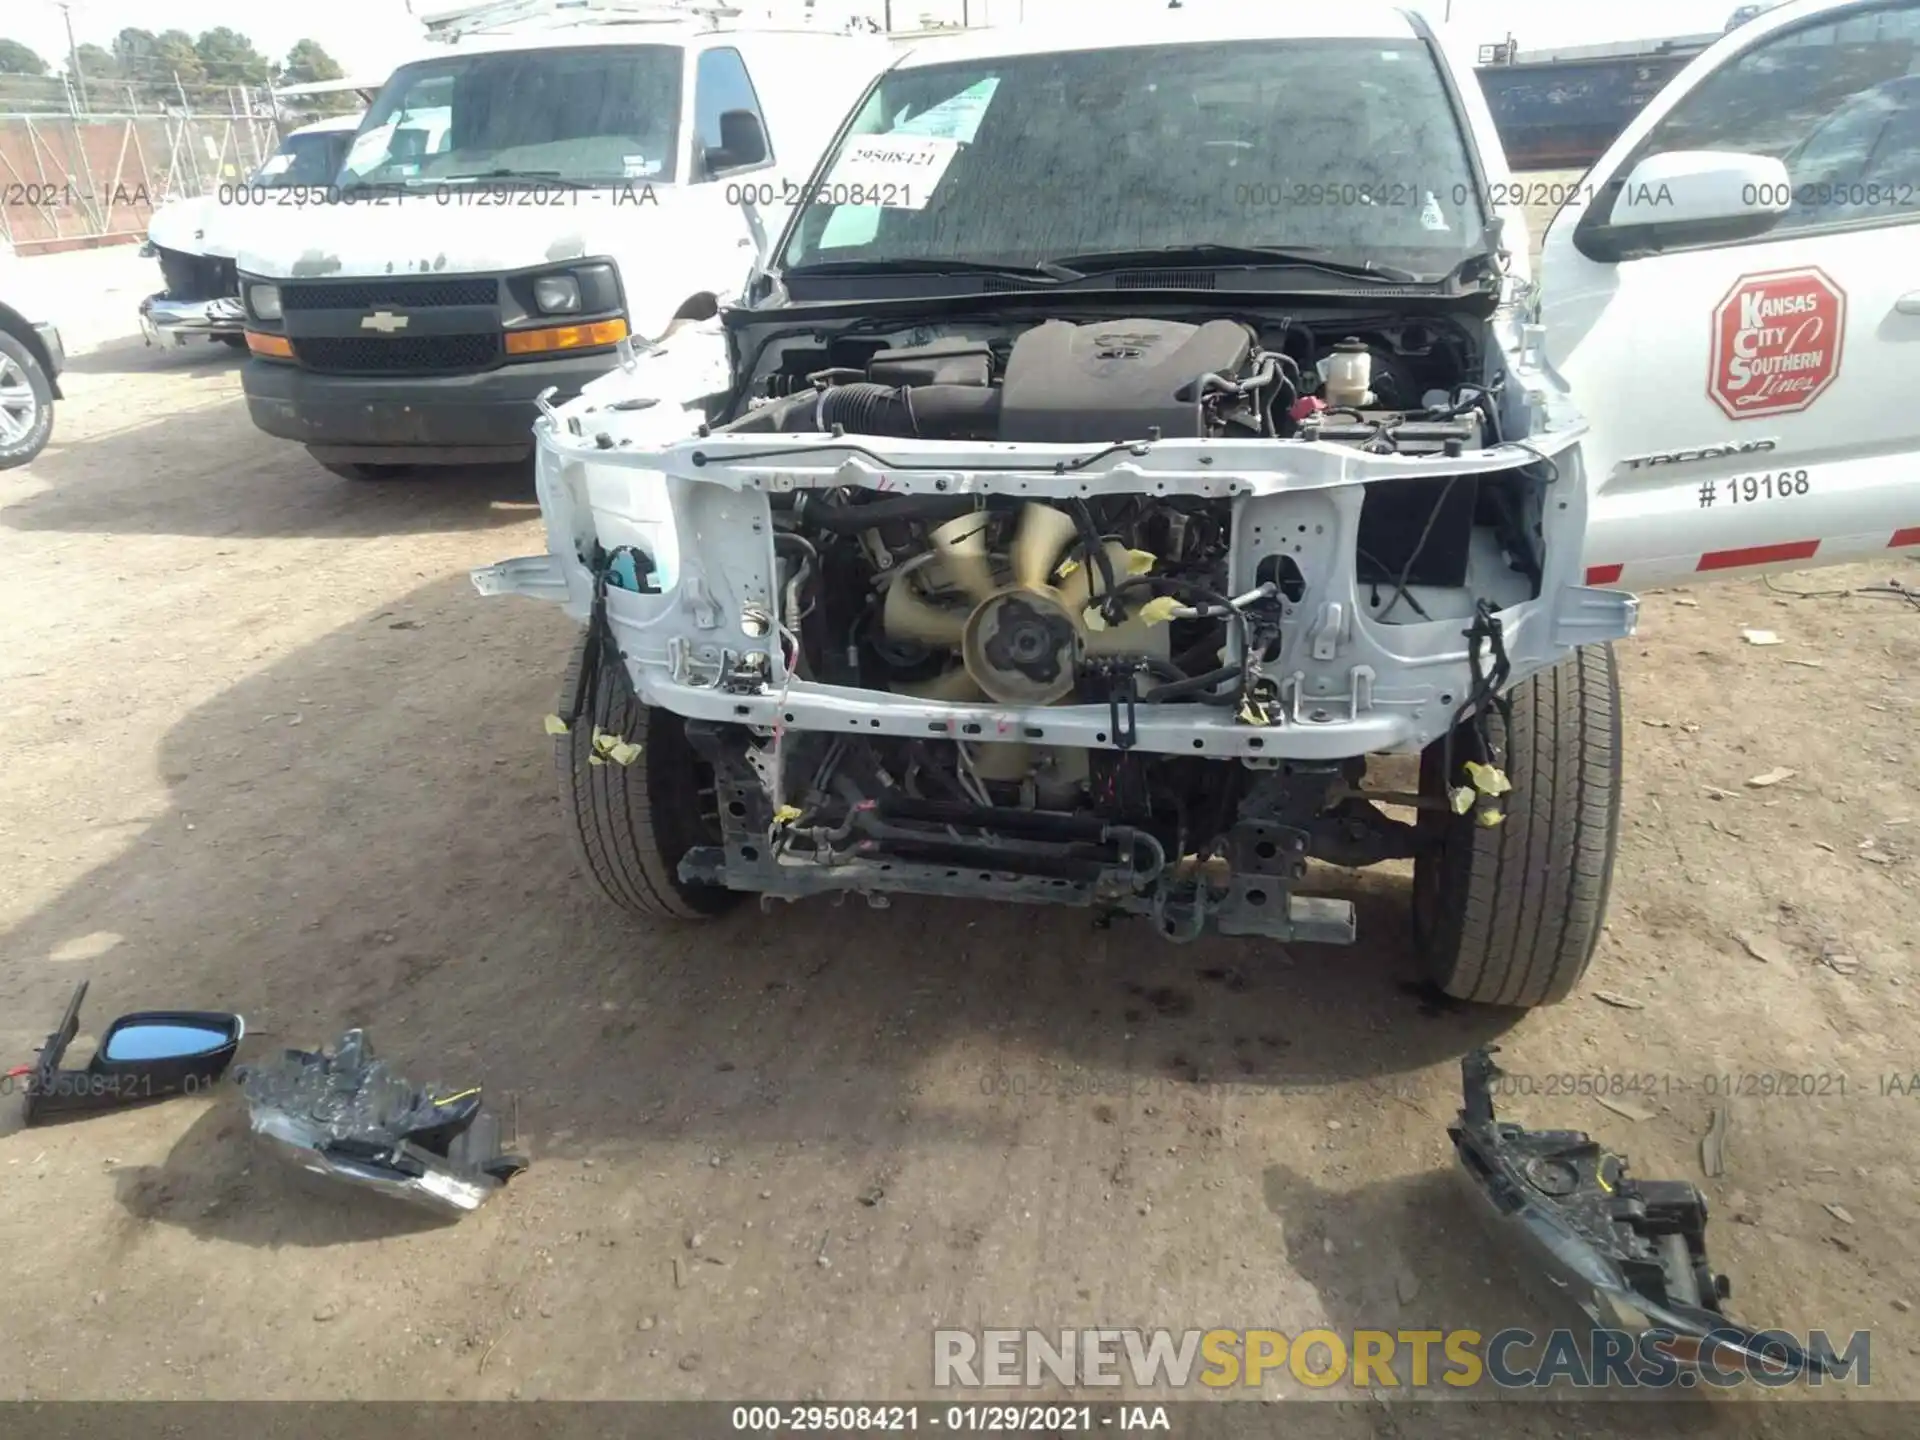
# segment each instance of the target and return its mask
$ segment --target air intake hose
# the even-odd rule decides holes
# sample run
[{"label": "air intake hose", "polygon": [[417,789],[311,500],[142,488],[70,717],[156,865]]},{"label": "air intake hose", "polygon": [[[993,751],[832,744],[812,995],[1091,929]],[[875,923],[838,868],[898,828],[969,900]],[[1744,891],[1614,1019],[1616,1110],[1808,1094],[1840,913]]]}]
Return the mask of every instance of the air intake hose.
[{"label": "air intake hose", "polygon": [[867,382],[857,382],[785,398],[719,429],[716,433],[825,433],[839,425],[847,434],[934,439],[990,439],[996,434],[1000,397],[997,389],[960,385],[893,387]]}]

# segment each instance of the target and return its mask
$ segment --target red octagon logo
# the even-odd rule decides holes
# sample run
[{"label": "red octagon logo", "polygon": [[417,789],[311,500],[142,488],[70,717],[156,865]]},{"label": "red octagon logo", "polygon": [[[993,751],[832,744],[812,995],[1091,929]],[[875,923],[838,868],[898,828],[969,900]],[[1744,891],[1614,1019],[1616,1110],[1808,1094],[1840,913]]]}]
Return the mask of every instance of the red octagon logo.
[{"label": "red octagon logo", "polygon": [[1729,418],[1736,420],[1804,411],[1826,390],[1839,373],[1846,305],[1845,293],[1818,268],[1808,267],[1742,277],[1715,308],[1709,394]]}]

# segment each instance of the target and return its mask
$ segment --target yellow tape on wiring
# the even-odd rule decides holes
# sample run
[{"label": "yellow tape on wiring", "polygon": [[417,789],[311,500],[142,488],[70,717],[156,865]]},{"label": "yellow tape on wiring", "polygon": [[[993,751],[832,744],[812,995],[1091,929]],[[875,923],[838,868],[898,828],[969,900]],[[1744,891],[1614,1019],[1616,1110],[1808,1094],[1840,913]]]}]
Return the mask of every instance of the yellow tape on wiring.
[{"label": "yellow tape on wiring", "polygon": [[1485,795],[1496,796],[1512,791],[1512,784],[1505,772],[1499,767],[1468,761],[1464,767],[1477,790]]}]

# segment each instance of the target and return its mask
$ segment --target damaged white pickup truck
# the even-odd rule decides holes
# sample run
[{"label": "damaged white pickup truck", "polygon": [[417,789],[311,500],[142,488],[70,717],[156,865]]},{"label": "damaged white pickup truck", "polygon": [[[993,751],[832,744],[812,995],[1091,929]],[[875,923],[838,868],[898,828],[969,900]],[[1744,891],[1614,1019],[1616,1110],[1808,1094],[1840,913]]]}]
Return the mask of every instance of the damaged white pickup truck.
[{"label": "damaged white pickup truck", "polygon": [[[649,916],[695,919],[743,894],[891,891],[1089,907],[1143,918],[1177,941],[1209,932],[1341,944],[1355,938],[1348,901],[1311,894],[1313,864],[1412,862],[1415,932],[1432,980],[1460,998],[1527,1007],[1568,995],[1586,967],[1603,921],[1620,813],[1619,692],[1610,642],[1632,634],[1636,602],[1614,585],[1625,567],[1661,570],[1696,542],[1701,484],[1733,487],[1720,518],[1752,551],[1730,571],[1808,556],[1761,553],[1779,521],[1730,516],[1757,467],[1793,524],[1797,417],[1837,369],[1838,334],[1738,341],[1750,375],[1789,376],[1750,411],[1773,419],[1751,454],[1750,437],[1704,394],[1695,409],[1625,415],[1592,433],[1575,403],[1611,405],[1622,361],[1583,390],[1578,351],[1549,353],[1509,174],[1470,66],[1417,13],[1199,5],[1131,19],[1101,35],[1022,28],[911,52],[881,77],[836,141],[739,304],[637,355],[537,424],[546,553],[475,574],[481,591],[558,599],[587,626],[562,695],[557,733],[562,785],[585,866],[618,903]],[[1576,259],[1593,270],[1722,257],[1734,275],[1774,268],[1733,253],[1790,218],[1786,166],[1736,146],[1675,150],[1658,143],[1658,101],[1593,173],[1626,179],[1573,219],[1599,226]],[[1886,503],[1881,477],[1837,472],[1824,483],[1852,492],[1850,538],[1868,534]],[[1696,304],[1697,320],[1643,293],[1639,325],[1698,329],[1726,284]],[[1419,756],[1417,791],[1368,782],[1377,756]],[[1826,302],[1763,276],[1754,306],[1785,300],[1804,318]],[[1728,64],[1782,30],[1771,16],[1721,43]],[[1619,316],[1595,322],[1591,286],[1574,337],[1619,335]]]}]

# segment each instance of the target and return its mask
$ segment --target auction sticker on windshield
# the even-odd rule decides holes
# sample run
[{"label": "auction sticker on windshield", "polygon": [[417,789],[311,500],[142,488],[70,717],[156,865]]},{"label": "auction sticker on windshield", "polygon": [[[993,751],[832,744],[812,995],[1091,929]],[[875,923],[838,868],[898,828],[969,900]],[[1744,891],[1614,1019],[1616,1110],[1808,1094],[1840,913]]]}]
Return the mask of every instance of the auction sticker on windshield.
[{"label": "auction sticker on windshield", "polygon": [[343,168],[356,174],[364,173],[386,157],[396,126],[392,121],[355,138]]},{"label": "auction sticker on windshield", "polygon": [[824,185],[829,193],[845,192],[866,195],[883,208],[922,210],[960,147],[959,140],[944,137],[893,133],[850,139]]},{"label": "auction sticker on windshield", "polygon": [[951,139],[964,143],[972,142],[998,86],[998,77],[990,77],[900,123],[889,133],[893,135],[920,135]]}]

